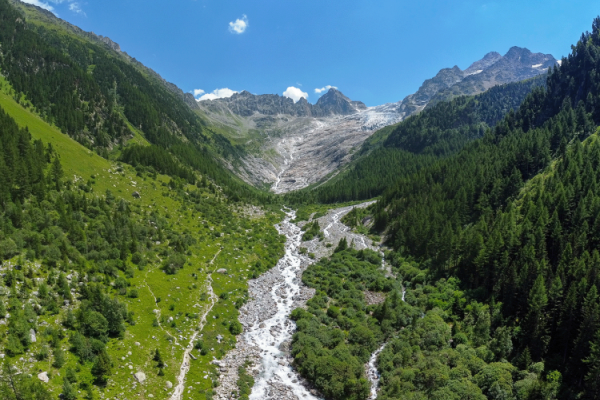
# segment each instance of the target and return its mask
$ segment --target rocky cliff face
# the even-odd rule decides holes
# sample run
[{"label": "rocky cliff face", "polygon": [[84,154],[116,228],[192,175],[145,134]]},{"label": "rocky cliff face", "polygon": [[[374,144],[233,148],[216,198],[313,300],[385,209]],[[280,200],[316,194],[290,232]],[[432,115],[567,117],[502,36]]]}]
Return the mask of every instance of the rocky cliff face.
[{"label": "rocky cliff face", "polygon": [[362,110],[366,110],[367,108],[365,104],[359,101],[353,101],[344,95],[339,91],[335,89],[330,89],[326,94],[319,98],[319,99],[314,107],[320,111],[318,111],[322,116],[333,115],[350,115]]},{"label": "rocky cliff face", "polygon": [[350,99],[336,89],[331,89],[313,105],[302,99],[295,103],[291,99],[277,95],[254,95],[246,91],[235,94],[229,98],[198,102],[200,109],[209,120],[229,131],[236,142],[243,142],[250,155],[243,160],[241,167],[235,171],[246,180],[258,186],[266,186],[279,193],[305,187],[334,172],[350,160],[353,149],[357,148],[377,129],[398,121],[400,117],[396,107],[381,106],[368,108],[364,103]]},{"label": "rocky cliff face", "polygon": [[434,77],[425,81],[416,93],[409,95],[401,101],[368,108],[361,102],[353,101],[335,89],[331,89],[313,105],[302,99],[295,103],[291,99],[277,95],[254,95],[246,91],[235,94],[230,98],[199,102],[198,106],[209,120],[226,127],[233,135],[236,142],[244,142],[251,155],[242,160],[243,166],[236,171],[247,181],[260,186],[270,186],[274,192],[281,193],[305,187],[333,175],[351,160],[353,151],[359,148],[366,139],[378,129],[398,122],[433,103],[461,95],[470,95],[480,93],[495,85],[508,83],[530,78],[545,72],[549,66],[553,66],[557,62],[551,55],[532,53],[526,49],[513,47],[503,56],[496,52],[490,52],[463,71],[458,66],[443,69]]}]

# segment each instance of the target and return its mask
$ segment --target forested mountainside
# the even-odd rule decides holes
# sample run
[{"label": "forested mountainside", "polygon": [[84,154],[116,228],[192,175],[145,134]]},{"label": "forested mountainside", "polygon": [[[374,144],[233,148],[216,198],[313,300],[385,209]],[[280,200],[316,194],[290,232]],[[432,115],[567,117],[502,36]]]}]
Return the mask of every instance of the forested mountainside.
[{"label": "forested mountainside", "polygon": [[[295,311],[300,332],[294,338],[294,352],[302,373],[335,398],[366,398],[356,366],[366,360],[358,345],[363,343],[371,350],[387,342],[377,361],[382,373],[380,399],[475,399],[600,398],[600,303],[598,288],[600,194],[598,190],[600,143],[598,138],[600,85],[596,70],[600,64],[600,17],[594,20],[591,32],[584,33],[560,67],[551,69],[545,86],[533,91],[516,112],[511,112],[482,138],[471,142],[455,155],[443,158],[396,182],[369,211],[356,209],[345,218],[348,225],[361,225],[367,212],[375,216],[374,229],[385,231],[392,250],[388,256],[403,287],[393,280],[365,279],[370,272],[361,261],[366,255],[340,249],[338,258],[310,268],[302,279],[320,291],[308,311]],[[355,301],[375,281],[388,295],[384,303],[368,307]],[[335,330],[322,330],[322,324],[349,330],[350,335],[339,339]],[[338,382],[340,371],[347,371],[349,385]],[[406,302],[401,301],[402,290],[406,289]]]},{"label": "forested mountainside", "polygon": [[475,96],[461,96],[447,102],[441,102],[395,125],[384,128],[374,134],[365,142],[349,168],[327,182],[312,189],[289,193],[286,197],[293,202],[322,202],[327,203],[372,198],[380,195],[387,188],[402,177],[411,175],[425,166],[433,164],[437,159],[451,155],[463,148],[467,143],[484,135],[487,129],[494,126],[509,112],[518,108],[529,93],[545,84],[546,74],[528,80],[494,87],[486,92]]},{"label": "forested mountainside", "polygon": [[[224,167],[220,160],[236,160],[238,150],[224,137],[207,126],[187,104],[184,97],[179,95],[157,76],[149,73],[148,69],[128,60],[108,45],[58,23],[55,17],[47,16],[44,10],[18,2],[11,3],[7,0],[0,0],[0,73],[12,84],[15,98],[22,104],[31,108],[48,122],[55,125],[79,142],[106,158],[117,156],[120,148],[136,135],[142,135],[145,141],[132,141],[132,145],[141,147],[126,153],[127,158],[135,153],[135,163],[147,167],[151,166],[160,172],[167,172],[166,165],[177,163],[187,170],[194,169],[211,178],[231,195],[268,201],[267,196],[245,184]],[[189,173],[181,172],[179,176],[183,178],[189,177]],[[130,158],[123,159],[127,162],[134,161]]]}]

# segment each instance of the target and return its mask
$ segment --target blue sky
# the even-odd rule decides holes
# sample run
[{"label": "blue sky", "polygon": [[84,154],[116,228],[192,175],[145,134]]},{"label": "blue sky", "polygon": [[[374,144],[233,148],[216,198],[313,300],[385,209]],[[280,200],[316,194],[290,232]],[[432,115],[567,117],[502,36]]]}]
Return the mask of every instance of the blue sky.
[{"label": "blue sky", "polygon": [[334,85],[353,100],[361,100],[370,106],[397,101],[416,91],[424,80],[433,76],[442,68],[456,65],[464,69],[490,51],[505,53],[512,46],[526,47],[535,52],[549,53],[558,58],[567,54],[583,32],[591,29],[592,19],[600,13],[600,1],[518,0],[485,1],[325,0],[269,0],[247,1],[223,0],[26,0],[50,9],[60,17],[86,30],[110,37],[125,51],[186,91],[203,90],[197,97],[220,89],[215,95],[229,94],[225,89],[236,91],[247,90],[256,94],[285,92],[291,97],[306,94],[313,104],[320,95],[314,90]]}]

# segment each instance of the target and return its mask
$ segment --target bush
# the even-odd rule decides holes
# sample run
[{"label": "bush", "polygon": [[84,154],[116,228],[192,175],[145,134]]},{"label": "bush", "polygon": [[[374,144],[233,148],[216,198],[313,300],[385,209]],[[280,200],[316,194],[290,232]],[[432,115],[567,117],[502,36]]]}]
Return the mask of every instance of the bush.
[{"label": "bush", "polygon": [[465,333],[460,332],[453,336],[453,342],[454,346],[456,346],[462,344],[466,344],[468,343],[468,339]]},{"label": "bush", "polygon": [[230,324],[229,329],[229,331],[234,335],[238,335],[242,333],[243,329],[243,328],[240,322],[236,321],[234,321]]},{"label": "bush", "polygon": [[314,222],[306,224],[302,229],[306,231],[305,232],[302,237],[303,242],[304,241],[308,241],[312,240],[315,236],[321,236],[320,227],[319,223],[315,220]]},{"label": "bush", "polygon": [[21,342],[15,335],[11,334],[9,334],[7,342],[5,349],[7,354],[12,357],[24,353],[24,348]]},{"label": "bush", "polygon": [[340,315],[340,311],[338,307],[332,306],[330,306],[327,311],[327,315],[330,317],[335,319],[336,318]]},{"label": "bush", "polygon": [[139,265],[142,260],[143,259],[141,254],[138,252],[136,252],[132,255],[131,262],[134,264]]},{"label": "bush", "polygon": [[185,265],[186,259],[184,255],[177,253],[175,253],[168,258],[163,264],[163,270],[168,274],[174,274]]},{"label": "bush", "polygon": [[3,259],[8,259],[13,257],[18,254],[18,249],[16,243],[10,238],[0,241],[0,257]]},{"label": "bush", "polygon": [[54,350],[54,360],[52,365],[56,368],[61,369],[65,362],[65,358],[64,353],[58,346],[58,348]]},{"label": "bush", "polygon": [[103,386],[106,385],[111,373],[111,361],[106,351],[102,351],[98,356],[95,361],[92,367],[91,371],[95,378],[96,383]]},{"label": "bush", "polygon": [[35,357],[38,361],[42,361],[47,359],[49,356],[49,349],[47,345],[43,345],[40,350],[35,356]]}]

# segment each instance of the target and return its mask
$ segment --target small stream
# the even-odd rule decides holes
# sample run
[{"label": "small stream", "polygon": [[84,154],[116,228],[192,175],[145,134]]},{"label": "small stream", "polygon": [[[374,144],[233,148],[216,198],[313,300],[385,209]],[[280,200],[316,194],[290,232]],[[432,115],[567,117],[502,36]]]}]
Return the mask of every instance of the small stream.
[{"label": "small stream", "polygon": [[368,363],[367,362],[366,371],[367,377],[371,383],[371,388],[370,393],[369,400],[373,400],[377,398],[377,393],[380,379],[380,375],[377,369],[377,358],[381,352],[385,348],[386,344],[384,344],[372,354]]}]

